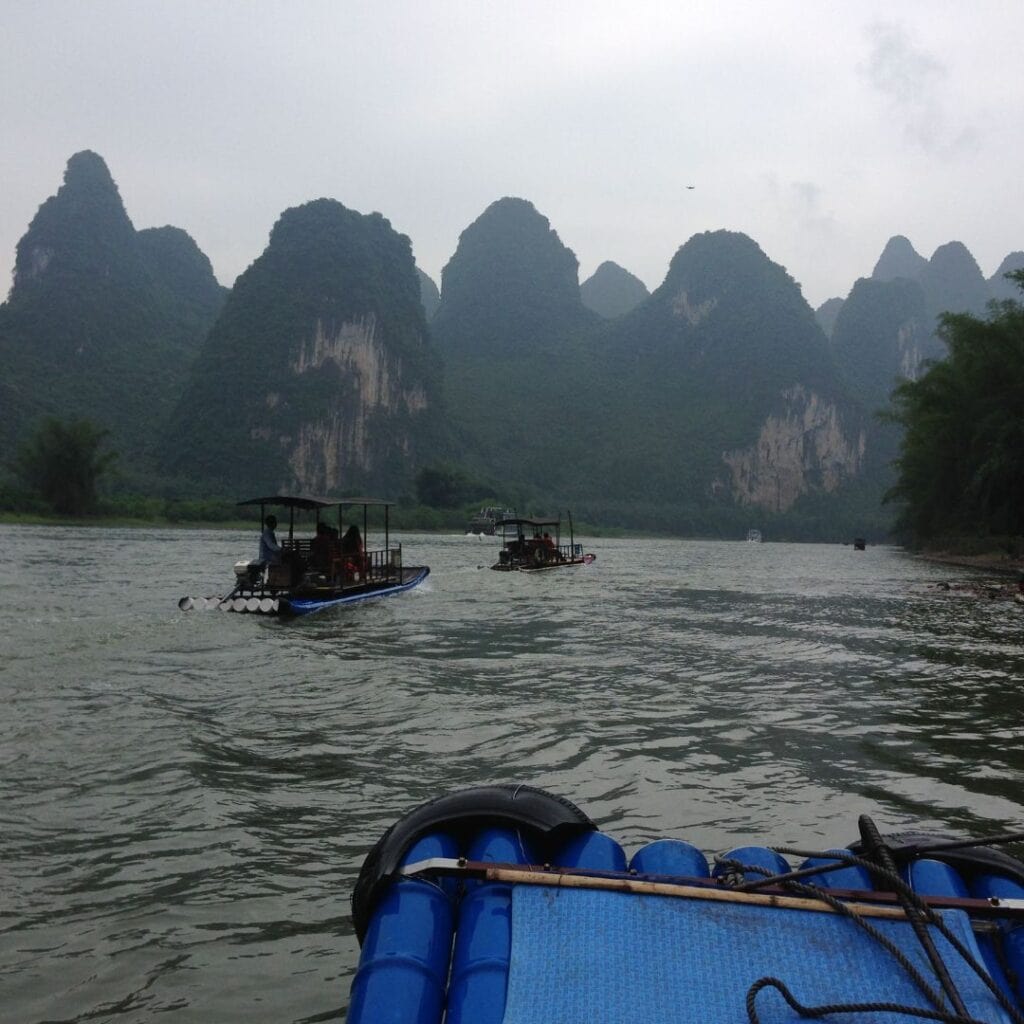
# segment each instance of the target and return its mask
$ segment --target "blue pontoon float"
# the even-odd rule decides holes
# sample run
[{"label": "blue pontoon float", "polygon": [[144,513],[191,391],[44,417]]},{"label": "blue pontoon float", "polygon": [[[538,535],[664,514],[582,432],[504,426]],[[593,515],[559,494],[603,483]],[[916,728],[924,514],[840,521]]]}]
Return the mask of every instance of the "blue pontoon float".
[{"label": "blue pontoon float", "polygon": [[352,988],[347,1024],[772,1024],[812,1019],[874,1024],[923,1019],[969,1024],[1024,1021],[1024,863],[992,846],[1024,835],[959,841],[925,835],[881,836],[867,816],[859,821],[860,839],[846,848],[815,852],[743,846],[709,862],[699,849],[675,838],[650,842],[627,859],[623,849],[572,803],[530,786],[490,786],[450,794],[416,808],[390,828],[367,856],[353,895],[353,918],[362,951]]},{"label": "blue pontoon float", "polygon": [[[227,596],[212,598],[182,598],[178,603],[181,610],[218,608],[223,611],[257,613],[281,616],[299,616],[404,592],[420,584],[430,572],[427,566],[404,566],[401,543],[391,543],[389,517],[390,502],[370,497],[326,498],[303,495],[275,495],[244,500],[239,506],[259,506],[261,530],[266,522],[268,509],[284,510],[288,513],[287,536],[282,535],[278,560],[270,565],[251,559],[235,563],[235,587]],[[366,545],[369,509],[383,509],[383,547],[375,549]],[[303,522],[296,515],[308,518],[309,536],[302,535]],[[335,518],[326,513],[336,510]]]}]

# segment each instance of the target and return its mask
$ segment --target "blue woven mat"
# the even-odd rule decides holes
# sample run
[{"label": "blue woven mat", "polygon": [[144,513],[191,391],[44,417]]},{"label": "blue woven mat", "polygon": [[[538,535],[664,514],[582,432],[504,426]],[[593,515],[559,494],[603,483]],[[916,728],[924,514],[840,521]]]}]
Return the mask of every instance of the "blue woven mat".
[{"label": "blue woven mat", "polygon": [[[513,893],[512,956],[504,1024],[746,1024],[745,997],[751,984],[766,974],[780,978],[803,1005],[886,1001],[925,1008],[926,1000],[889,953],[848,920],[833,914],[776,909],[738,904],[549,887],[517,886]],[[1003,1024],[1009,1020],[978,978],[933,929],[935,941],[970,1013],[980,1021]],[[938,986],[908,923],[873,918],[871,923],[901,948],[934,988]],[[756,1005],[763,1024],[801,1021],[774,989],[759,994]],[[954,934],[981,961],[967,918],[962,912],[946,912],[943,917]],[[842,1015],[843,1024],[906,1024],[912,1017],[876,1013]]]}]

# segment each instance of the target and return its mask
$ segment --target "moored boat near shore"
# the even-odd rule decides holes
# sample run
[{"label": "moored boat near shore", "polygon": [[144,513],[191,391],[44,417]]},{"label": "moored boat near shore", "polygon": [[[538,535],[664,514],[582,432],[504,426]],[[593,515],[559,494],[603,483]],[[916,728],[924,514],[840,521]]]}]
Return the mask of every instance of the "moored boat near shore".
[{"label": "moored boat near shore", "polygon": [[516,511],[510,508],[502,508],[498,506],[486,506],[474,515],[470,521],[467,533],[486,536],[494,536],[505,520],[515,519]]},{"label": "moored boat near shore", "polygon": [[351,901],[361,955],[353,983],[347,1024],[392,1021],[410,1024],[612,1024],[795,1021],[813,1017],[867,1024],[918,1017],[966,1024],[1024,1021],[1024,864],[995,846],[1024,840],[1024,833],[961,841],[917,833],[882,836],[867,815],[858,820],[859,839],[846,848],[809,851],[743,845],[709,861],[699,848],[675,838],[656,839],[627,856],[623,848],[571,802],[527,785],[496,785],[452,793],[416,807],[387,830],[365,859]]},{"label": "moored boat near shore", "polygon": [[[219,598],[182,598],[178,603],[181,610],[217,608],[224,611],[296,616],[400,593],[419,585],[430,572],[427,566],[404,566],[402,545],[390,539],[389,510],[393,503],[374,498],[325,498],[300,495],[276,495],[240,501],[239,506],[259,506],[262,531],[258,558],[235,563],[235,585],[229,594]],[[383,548],[366,547],[370,508],[383,510]],[[288,534],[279,544],[276,537],[277,517],[268,508],[288,511]],[[296,533],[296,516],[313,517],[308,526],[312,535],[301,536]],[[336,527],[323,514],[328,510],[336,510]],[[345,509],[357,509],[346,518]]]}]

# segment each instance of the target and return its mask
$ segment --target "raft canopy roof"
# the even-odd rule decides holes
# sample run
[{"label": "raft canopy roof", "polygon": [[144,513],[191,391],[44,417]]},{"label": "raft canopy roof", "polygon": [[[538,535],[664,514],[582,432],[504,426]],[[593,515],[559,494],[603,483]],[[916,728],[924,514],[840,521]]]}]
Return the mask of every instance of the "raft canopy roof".
[{"label": "raft canopy roof", "polygon": [[525,525],[534,527],[553,526],[559,526],[561,521],[559,518],[551,519],[527,518],[511,518],[500,521],[497,525],[502,526],[506,526]]},{"label": "raft canopy roof", "polygon": [[367,506],[393,506],[395,502],[369,497],[359,497],[337,498],[302,495],[280,495],[252,498],[238,502],[238,506],[275,505],[283,507],[310,510],[330,507],[358,505]]}]

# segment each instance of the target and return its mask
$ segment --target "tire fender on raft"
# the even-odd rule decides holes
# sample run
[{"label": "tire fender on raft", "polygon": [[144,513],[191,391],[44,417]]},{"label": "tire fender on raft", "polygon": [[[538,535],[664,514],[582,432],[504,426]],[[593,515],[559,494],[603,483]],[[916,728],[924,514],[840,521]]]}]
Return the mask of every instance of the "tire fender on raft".
[{"label": "tire fender on raft", "polygon": [[542,853],[554,844],[560,846],[576,836],[597,829],[595,823],[570,801],[529,785],[500,784],[457,791],[427,802],[412,810],[387,829],[368,854],[363,864],[352,895],[353,921],[358,939],[362,942],[379,899],[391,881],[409,847],[428,832],[443,831],[464,839],[477,834],[483,826],[513,827],[529,830]]}]

